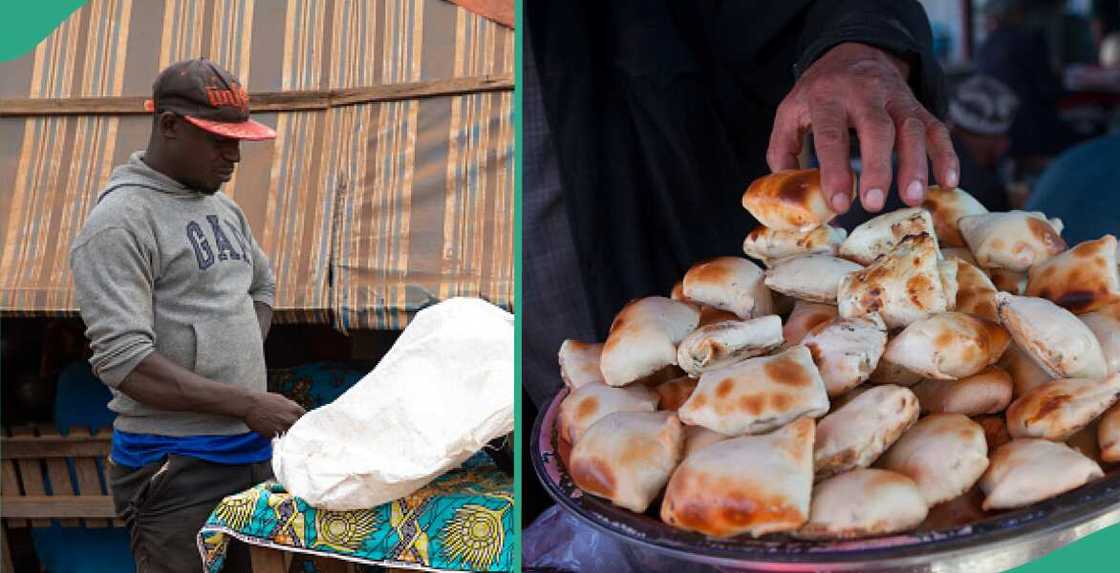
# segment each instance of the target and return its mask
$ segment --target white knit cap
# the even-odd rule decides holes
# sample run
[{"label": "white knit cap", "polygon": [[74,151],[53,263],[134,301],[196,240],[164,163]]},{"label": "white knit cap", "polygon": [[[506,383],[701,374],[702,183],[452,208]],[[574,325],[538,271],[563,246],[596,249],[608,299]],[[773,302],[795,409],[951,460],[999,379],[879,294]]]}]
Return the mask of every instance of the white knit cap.
[{"label": "white knit cap", "polygon": [[959,85],[949,104],[948,117],[953,123],[966,130],[985,135],[1003,135],[1009,129],[1018,106],[1018,98],[1005,84],[989,76],[975,75]]}]

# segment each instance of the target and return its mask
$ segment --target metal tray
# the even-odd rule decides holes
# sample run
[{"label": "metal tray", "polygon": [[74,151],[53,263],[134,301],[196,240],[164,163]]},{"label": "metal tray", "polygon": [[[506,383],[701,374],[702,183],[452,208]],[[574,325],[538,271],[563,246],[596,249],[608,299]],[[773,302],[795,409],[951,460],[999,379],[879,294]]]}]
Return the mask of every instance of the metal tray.
[{"label": "metal tray", "polygon": [[568,392],[564,388],[537,419],[530,440],[530,454],[536,475],[556,502],[586,523],[624,541],[680,559],[738,570],[777,571],[882,571],[975,573],[1007,570],[1037,558],[1086,535],[1120,521],[1120,470],[1114,468],[1105,477],[1075,490],[1022,509],[992,514],[987,518],[964,526],[843,542],[806,542],[775,534],[757,540],[746,536],[720,540],[670,527],[655,517],[661,499],[655,500],[647,514],[637,514],[615,506],[605,500],[585,494],[574,485],[566,469],[567,444],[559,439],[557,429],[559,405]]}]

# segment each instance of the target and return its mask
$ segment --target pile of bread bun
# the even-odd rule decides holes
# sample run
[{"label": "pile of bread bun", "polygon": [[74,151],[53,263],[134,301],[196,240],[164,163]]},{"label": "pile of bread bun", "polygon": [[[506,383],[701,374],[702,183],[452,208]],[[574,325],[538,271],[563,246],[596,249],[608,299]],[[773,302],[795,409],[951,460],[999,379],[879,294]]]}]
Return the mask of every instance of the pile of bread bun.
[{"label": "pile of bread bun", "polygon": [[931,187],[924,206],[881,214],[848,232],[828,224],[835,216],[823,195],[817,169],[776,172],[754,182],[744,194],[742,204],[760,223],[743,241],[745,257],[727,256],[696,263],[668,295],[635,299],[620,310],[604,342],[564,341],[558,357],[568,394],[560,405],[558,433],[571,447],[566,467],[578,488],[634,512],[654,512],[668,525],[718,538],[783,533],[802,539],[850,539],[967,523],[1001,511],[1037,503],[1103,477],[1102,464],[1120,461],[1120,278],[1117,239],[1110,235],[1069,247],[1061,237],[1062,223],[1035,212],[990,213],[964,190]]}]

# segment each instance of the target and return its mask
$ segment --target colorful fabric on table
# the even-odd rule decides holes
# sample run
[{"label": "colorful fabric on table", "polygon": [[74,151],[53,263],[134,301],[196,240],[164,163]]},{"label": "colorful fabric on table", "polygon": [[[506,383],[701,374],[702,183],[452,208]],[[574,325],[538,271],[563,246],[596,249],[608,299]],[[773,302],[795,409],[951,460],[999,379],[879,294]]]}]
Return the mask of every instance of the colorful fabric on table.
[{"label": "colorful fabric on table", "polygon": [[360,368],[344,363],[321,362],[307,364],[287,369],[269,371],[269,390],[282,394],[296,402],[309,411],[332,402],[356,384],[372,367]]},{"label": "colorful fabric on table", "polygon": [[226,498],[216,508],[199,534],[198,546],[208,573],[217,573],[221,570],[230,536],[248,543],[292,552],[336,556],[358,563],[434,571],[472,571],[495,572],[512,571],[513,485],[511,478],[497,469],[482,452],[409,496],[368,510],[348,511],[321,510],[288,493],[275,481],[266,482],[251,489]]}]

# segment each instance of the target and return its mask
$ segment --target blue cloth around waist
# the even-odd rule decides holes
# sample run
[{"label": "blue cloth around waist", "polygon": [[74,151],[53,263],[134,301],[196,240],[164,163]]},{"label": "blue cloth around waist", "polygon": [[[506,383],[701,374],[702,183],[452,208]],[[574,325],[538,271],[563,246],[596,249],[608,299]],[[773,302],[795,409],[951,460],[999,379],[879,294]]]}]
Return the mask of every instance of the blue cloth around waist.
[{"label": "blue cloth around waist", "polygon": [[113,462],[122,466],[137,468],[159,461],[170,454],[185,456],[223,464],[250,464],[269,460],[272,455],[272,441],[255,432],[231,435],[164,436],[160,435],[131,433],[114,429],[113,433],[111,455]]}]

